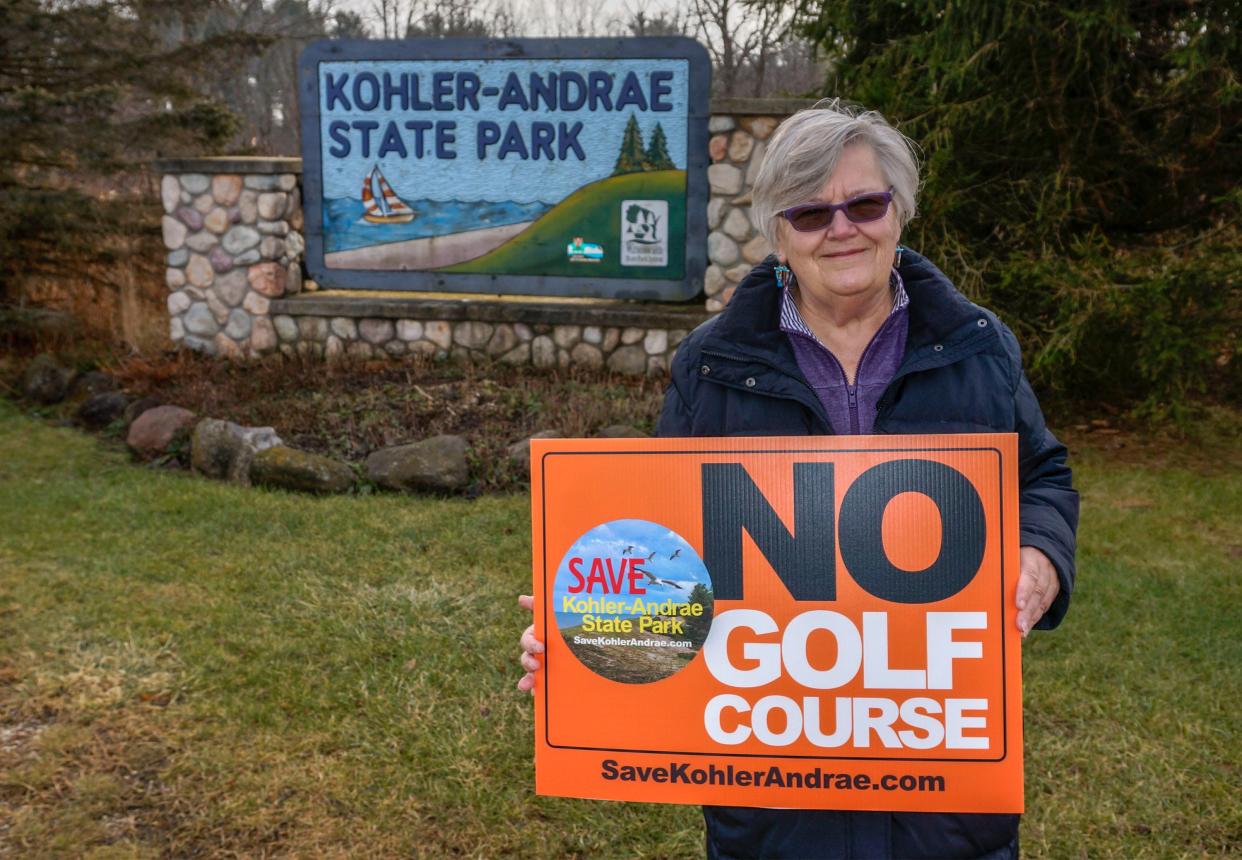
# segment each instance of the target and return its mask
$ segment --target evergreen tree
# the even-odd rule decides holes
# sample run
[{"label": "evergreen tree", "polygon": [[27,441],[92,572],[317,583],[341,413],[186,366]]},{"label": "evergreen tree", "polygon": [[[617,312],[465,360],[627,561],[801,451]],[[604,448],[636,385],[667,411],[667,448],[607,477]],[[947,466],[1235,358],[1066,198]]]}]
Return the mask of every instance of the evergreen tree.
[{"label": "evergreen tree", "polygon": [[833,59],[824,95],[844,95],[889,117],[926,150],[919,218],[907,228],[903,241],[937,260],[964,290],[997,309],[1018,332],[1036,385],[1165,410],[1198,388],[1228,397],[1242,395],[1242,360],[1237,359],[1236,334],[1242,311],[1236,276],[1242,265],[1242,113],[1237,71],[1242,67],[1242,7],[1234,0],[1171,0],[1159,3],[998,0],[961,0],[952,4],[878,0],[815,4],[792,0],[757,0],[767,6],[794,6],[801,29]]},{"label": "evergreen tree", "polygon": [[613,175],[620,175],[644,170],[646,159],[641,131],[635,114],[631,114],[624,131],[620,150]]},{"label": "evergreen tree", "polygon": [[712,622],[714,607],[714,595],[713,590],[698,582],[692,589],[688,599],[689,604],[699,604],[703,606],[703,611],[701,615],[696,617],[689,617],[686,622],[687,637],[693,642],[700,644],[706,639]]},{"label": "evergreen tree", "polygon": [[675,165],[668,152],[666,137],[661,125],[657,123],[653,131],[650,143],[645,154],[645,170],[664,170],[675,169]]}]

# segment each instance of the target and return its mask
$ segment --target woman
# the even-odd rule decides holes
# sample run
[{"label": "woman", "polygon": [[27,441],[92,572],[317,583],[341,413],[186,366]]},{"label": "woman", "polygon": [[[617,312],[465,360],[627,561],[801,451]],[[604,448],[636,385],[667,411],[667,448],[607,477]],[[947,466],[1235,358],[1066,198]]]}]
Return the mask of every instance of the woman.
[{"label": "woman", "polygon": [[[1021,570],[1016,599],[1019,632],[1055,627],[1066,611],[1073,579],[1077,500],[1065,461],[1065,448],[1049,433],[1023,371],[1015,337],[993,314],[967,301],[932,263],[898,245],[902,229],[914,215],[918,175],[912,144],[877,113],[851,109],[834,102],[789,117],[772,137],[753,190],[755,220],[776,252],[744,278],[724,312],[692,333],[678,349],[657,433],[666,436],[1015,432],[1019,435]],[[1017,815],[878,813],[705,807],[708,857],[1007,858],[1017,856]],[[529,629],[522,639],[524,676],[518,687],[530,690],[542,648]]]}]

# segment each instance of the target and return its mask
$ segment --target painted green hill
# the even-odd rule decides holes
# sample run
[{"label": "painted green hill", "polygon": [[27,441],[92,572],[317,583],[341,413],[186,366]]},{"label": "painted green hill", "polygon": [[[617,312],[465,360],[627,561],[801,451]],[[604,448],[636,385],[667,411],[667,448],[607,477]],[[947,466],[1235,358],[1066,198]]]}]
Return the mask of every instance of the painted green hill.
[{"label": "painted green hill", "polygon": [[[609,177],[582,187],[546,213],[528,229],[484,256],[439,271],[459,273],[558,275],[576,277],[618,277],[674,279],[683,277],[685,237],[684,233],[686,176],[680,169],[634,173]],[[621,202],[631,200],[667,200],[670,225],[668,267],[621,267],[620,262]],[[570,262],[565,247],[576,237],[604,248],[604,259],[599,262]]]}]

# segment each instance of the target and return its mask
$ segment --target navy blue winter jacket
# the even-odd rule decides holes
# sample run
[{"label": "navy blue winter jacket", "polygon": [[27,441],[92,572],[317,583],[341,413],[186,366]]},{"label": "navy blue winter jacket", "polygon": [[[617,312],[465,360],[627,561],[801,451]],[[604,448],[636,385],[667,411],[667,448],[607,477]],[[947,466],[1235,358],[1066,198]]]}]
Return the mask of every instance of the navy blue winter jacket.
[{"label": "navy blue winter jacket", "polygon": [[[916,253],[905,251],[900,270],[910,301],[906,352],[894,378],[878,403],[875,434],[1015,432],[1019,435],[1020,475],[1020,543],[1041,549],[1055,565],[1060,582],[1060,594],[1036,627],[1054,628],[1066,613],[1073,584],[1078,501],[1066,462],[1066,448],[1047,430],[1039,405],[1025,377],[1016,338],[993,314],[965,299],[936,267]],[[743,280],[724,312],[696,329],[679,345],[657,432],[659,436],[824,435],[833,433],[821,404],[801,373],[786,334],[779,329],[781,298],[770,257]],[[1018,815],[875,813],[706,807],[708,858],[1016,858]]]}]

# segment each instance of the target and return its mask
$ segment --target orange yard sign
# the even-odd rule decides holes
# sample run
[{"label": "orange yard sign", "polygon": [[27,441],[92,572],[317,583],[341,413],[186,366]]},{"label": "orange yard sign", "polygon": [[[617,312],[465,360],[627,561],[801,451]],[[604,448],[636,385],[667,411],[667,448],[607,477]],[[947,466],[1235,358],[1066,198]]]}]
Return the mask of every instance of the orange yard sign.
[{"label": "orange yard sign", "polygon": [[1014,434],[933,436],[536,440],[531,444],[535,626],[547,649],[536,693],[536,787],[539,794],[616,800],[794,808],[911,811],[1020,812],[1023,808],[1020,646],[1013,605],[1018,573],[1018,493]]}]

